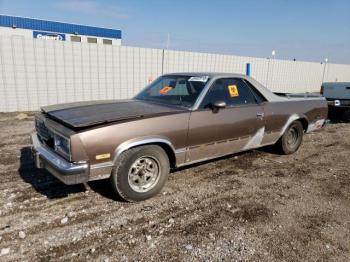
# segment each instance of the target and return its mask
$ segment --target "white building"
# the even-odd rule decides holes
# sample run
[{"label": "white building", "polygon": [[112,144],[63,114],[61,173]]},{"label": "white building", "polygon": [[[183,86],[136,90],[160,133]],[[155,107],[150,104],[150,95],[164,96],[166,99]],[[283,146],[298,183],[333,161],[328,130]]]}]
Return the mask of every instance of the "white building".
[{"label": "white building", "polygon": [[94,44],[121,45],[121,30],[73,24],[60,22],[50,21],[28,18],[3,15],[0,15],[0,36],[12,36],[16,35],[31,38],[39,38],[60,41],[82,42]]}]

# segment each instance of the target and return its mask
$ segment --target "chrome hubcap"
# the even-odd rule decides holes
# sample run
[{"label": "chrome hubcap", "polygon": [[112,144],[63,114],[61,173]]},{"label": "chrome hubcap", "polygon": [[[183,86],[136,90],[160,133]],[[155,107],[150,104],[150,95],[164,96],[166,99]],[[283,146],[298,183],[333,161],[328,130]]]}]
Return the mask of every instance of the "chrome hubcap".
[{"label": "chrome hubcap", "polygon": [[296,144],[298,140],[298,136],[299,138],[298,132],[295,128],[291,128],[288,132],[287,139],[287,143],[289,146],[293,146],[296,145]]},{"label": "chrome hubcap", "polygon": [[148,191],[152,189],[157,183],[159,179],[160,175],[160,168],[159,162],[155,159],[151,157],[146,157],[144,156],[137,159],[131,166],[129,170],[128,177],[128,182],[130,186],[134,191],[143,193]]}]

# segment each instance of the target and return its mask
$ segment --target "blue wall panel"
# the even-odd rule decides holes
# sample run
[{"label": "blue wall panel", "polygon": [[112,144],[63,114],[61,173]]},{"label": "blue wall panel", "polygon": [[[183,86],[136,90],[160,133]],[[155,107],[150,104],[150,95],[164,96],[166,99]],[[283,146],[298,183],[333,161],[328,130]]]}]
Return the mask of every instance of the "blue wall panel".
[{"label": "blue wall panel", "polygon": [[63,33],[83,35],[111,38],[121,39],[121,30],[103,28],[73,24],[58,22],[48,21],[28,18],[8,16],[4,15],[0,15],[0,26],[11,27],[15,26],[18,28],[34,30],[50,31],[51,32]]}]

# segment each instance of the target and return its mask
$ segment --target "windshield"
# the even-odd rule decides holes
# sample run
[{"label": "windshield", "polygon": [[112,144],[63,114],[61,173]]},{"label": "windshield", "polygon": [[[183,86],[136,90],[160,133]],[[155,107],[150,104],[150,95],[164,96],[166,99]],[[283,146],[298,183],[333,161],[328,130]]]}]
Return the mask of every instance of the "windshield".
[{"label": "windshield", "polygon": [[193,77],[189,76],[172,75],[170,76],[163,76],[159,78],[140,93],[135,97],[135,99],[152,101],[166,104],[175,105],[181,106],[189,108],[193,106],[199,95],[202,91],[204,87],[209,80],[208,76]]}]

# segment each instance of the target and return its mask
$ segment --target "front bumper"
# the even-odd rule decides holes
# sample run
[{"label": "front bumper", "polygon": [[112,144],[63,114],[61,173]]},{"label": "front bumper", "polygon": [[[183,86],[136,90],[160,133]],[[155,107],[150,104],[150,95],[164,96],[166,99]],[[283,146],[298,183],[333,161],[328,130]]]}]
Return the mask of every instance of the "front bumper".
[{"label": "front bumper", "polygon": [[37,168],[44,168],[57,178],[64,183],[68,185],[77,184],[88,182],[89,178],[89,166],[87,163],[81,164],[70,163],[51,150],[41,143],[38,137],[36,132],[31,135],[32,143],[32,151],[35,161]]}]

